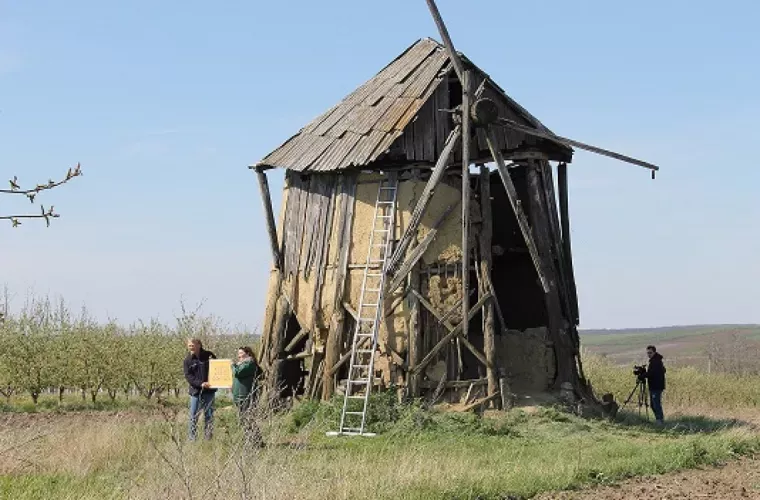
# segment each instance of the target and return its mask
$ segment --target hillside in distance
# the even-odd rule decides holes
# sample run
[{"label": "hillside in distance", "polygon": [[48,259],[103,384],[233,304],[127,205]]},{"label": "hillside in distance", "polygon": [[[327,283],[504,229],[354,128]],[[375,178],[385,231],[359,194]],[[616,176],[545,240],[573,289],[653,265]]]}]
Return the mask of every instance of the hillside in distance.
[{"label": "hillside in distance", "polygon": [[725,350],[742,342],[754,346],[760,347],[760,325],[691,325],[636,329],[580,330],[581,344],[582,348],[591,353],[603,355],[618,365],[642,364],[646,362],[645,349],[647,345],[654,344],[670,366],[684,366],[688,365],[706,368],[708,363],[708,351],[721,347]]}]

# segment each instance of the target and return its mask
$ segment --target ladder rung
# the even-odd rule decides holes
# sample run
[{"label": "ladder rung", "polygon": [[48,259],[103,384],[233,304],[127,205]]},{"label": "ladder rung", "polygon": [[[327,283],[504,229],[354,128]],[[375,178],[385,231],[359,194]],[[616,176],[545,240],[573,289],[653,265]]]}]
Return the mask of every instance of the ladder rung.
[{"label": "ladder rung", "polygon": [[379,288],[365,288],[365,292],[379,292],[383,290]]},{"label": "ladder rung", "polygon": [[364,412],[350,411],[346,411],[345,414],[347,415],[351,415],[364,416]]},{"label": "ladder rung", "polygon": [[359,365],[355,364],[354,366],[353,364],[353,368],[357,368],[362,369],[369,368],[369,365]]},{"label": "ladder rung", "polygon": [[374,351],[370,349],[356,349],[355,352],[360,353],[371,353]]},{"label": "ladder rung", "polygon": [[365,399],[365,396],[363,395],[348,395],[347,397],[351,399]]},{"label": "ladder rung", "polygon": [[350,381],[347,383],[354,385],[366,385],[370,383],[371,382],[367,379],[359,379],[361,380],[356,380]]},{"label": "ladder rung", "polygon": [[375,318],[364,318],[360,317],[359,320],[359,321],[366,322],[374,322],[375,320]]},{"label": "ladder rung", "polygon": [[383,232],[387,233],[390,232],[390,229],[380,229],[374,228],[374,232]]},{"label": "ladder rung", "polygon": [[395,186],[389,187],[382,187],[381,185],[380,190],[396,190],[396,188]]},{"label": "ladder rung", "polygon": [[371,333],[357,333],[356,336],[359,337],[372,337],[375,336]]},{"label": "ladder rung", "polygon": [[370,307],[376,307],[380,304],[376,303],[365,303],[367,304],[362,304],[361,308]]},{"label": "ladder rung", "polygon": [[392,204],[395,202],[393,201],[390,200],[386,201],[378,201],[378,204]]}]

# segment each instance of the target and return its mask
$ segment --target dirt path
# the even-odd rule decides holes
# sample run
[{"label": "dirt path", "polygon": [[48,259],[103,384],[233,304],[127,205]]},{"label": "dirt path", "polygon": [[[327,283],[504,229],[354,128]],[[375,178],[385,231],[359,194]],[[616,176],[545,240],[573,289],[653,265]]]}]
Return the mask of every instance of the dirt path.
[{"label": "dirt path", "polygon": [[555,499],[560,500],[584,500],[588,499],[603,500],[626,500],[631,499],[644,500],[709,499],[721,500],[734,499],[760,499],[760,459],[741,459],[720,467],[691,470],[659,476],[635,478],[613,486],[599,487],[577,492],[567,492],[547,494],[536,497],[541,500]]}]

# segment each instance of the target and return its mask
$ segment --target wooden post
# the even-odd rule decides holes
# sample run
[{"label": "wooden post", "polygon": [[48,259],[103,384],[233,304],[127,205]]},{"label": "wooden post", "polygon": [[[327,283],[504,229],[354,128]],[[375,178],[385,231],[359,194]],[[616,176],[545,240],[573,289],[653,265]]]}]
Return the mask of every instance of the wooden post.
[{"label": "wooden post", "polygon": [[[481,227],[479,244],[480,248],[480,270],[481,282],[479,286],[479,293],[481,297],[491,292],[489,288],[492,264],[492,219],[490,193],[490,176],[489,169],[484,165],[480,165],[480,183]],[[484,353],[487,361],[486,374],[488,383],[487,392],[489,396],[495,394],[498,390],[498,383],[496,373],[496,356],[494,322],[494,308],[491,301],[484,305],[483,312]]]},{"label": "wooden post", "polygon": [[281,294],[277,301],[274,324],[271,334],[269,350],[269,368],[267,380],[268,399],[270,404],[274,404],[279,399],[280,393],[280,384],[282,376],[282,366],[284,362],[282,358],[282,347],[287,326],[287,321],[291,312],[289,303],[284,294]]},{"label": "wooden post", "polygon": [[[462,84],[463,93],[462,100],[462,241],[461,245],[462,255],[462,316],[463,320],[462,333],[463,338],[468,338],[469,322],[468,318],[469,308],[469,259],[470,255],[469,248],[469,229],[470,213],[469,209],[470,193],[470,179],[469,172],[471,135],[470,130],[471,119],[470,114],[470,108],[471,90],[470,86],[471,72],[468,70],[463,73]],[[460,362],[460,372],[462,367]]]},{"label": "wooden post", "polygon": [[548,284],[549,289],[545,295],[545,300],[548,323],[547,327],[554,346],[557,368],[557,377],[555,381],[555,388],[559,388],[562,383],[567,382],[575,385],[575,368],[573,348],[568,343],[569,338],[562,330],[562,314],[560,301],[556,283],[555,271],[553,263],[551,245],[548,232],[550,223],[547,213],[539,168],[533,164],[528,164],[526,173],[531,220],[537,248],[541,259],[541,265]]},{"label": "wooden post", "polygon": [[532,259],[543,289],[545,293],[548,293],[549,287],[548,281],[542,270],[541,258],[536,247],[530,225],[523,210],[515,188],[503,158],[497,146],[492,130],[486,126],[486,138],[489,149],[493,158],[497,165],[498,171],[503,183],[511,206],[515,214],[519,226]]},{"label": "wooden post", "polygon": [[266,220],[274,266],[277,269],[281,269],[282,267],[275,222],[271,200],[271,197],[266,174],[259,166],[256,169],[263,204],[266,216]]},{"label": "wooden post", "polygon": [[[409,368],[407,372],[407,393],[411,398],[415,398],[419,397],[420,393],[418,382],[419,378],[417,374],[411,371],[419,362],[422,349],[422,334],[420,326],[420,305],[415,292],[419,292],[421,284],[420,267],[418,260],[410,270],[408,282],[409,288],[413,293],[409,294],[409,304],[410,308],[408,328],[408,359],[407,363]],[[412,179],[415,183],[419,181],[419,169],[412,170]]]},{"label": "wooden post", "polygon": [[573,320],[577,326],[579,323],[579,314],[577,292],[574,275],[572,255],[569,214],[568,187],[567,164],[563,162],[558,165],[558,186],[560,218],[561,223],[562,245],[564,252],[565,264],[567,275],[568,285],[574,316]]}]

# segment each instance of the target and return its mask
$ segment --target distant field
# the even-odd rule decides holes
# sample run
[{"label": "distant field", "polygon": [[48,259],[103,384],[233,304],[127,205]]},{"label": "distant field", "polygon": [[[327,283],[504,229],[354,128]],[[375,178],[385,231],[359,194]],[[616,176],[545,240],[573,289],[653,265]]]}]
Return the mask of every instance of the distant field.
[{"label": "distant field", "polygon": [[738,341],[743,341],[751,345],[760,347],[760,325],[696,325],[641,329],[599,330],[580,330],[582,346],[589,352],[606,356],[612,362],[619,365],[626,365],[645,362],[645,347],[653,343],[671,365],[706,367],[708,361],[707,352],[711,344],[722,346],[734,344]]}]

